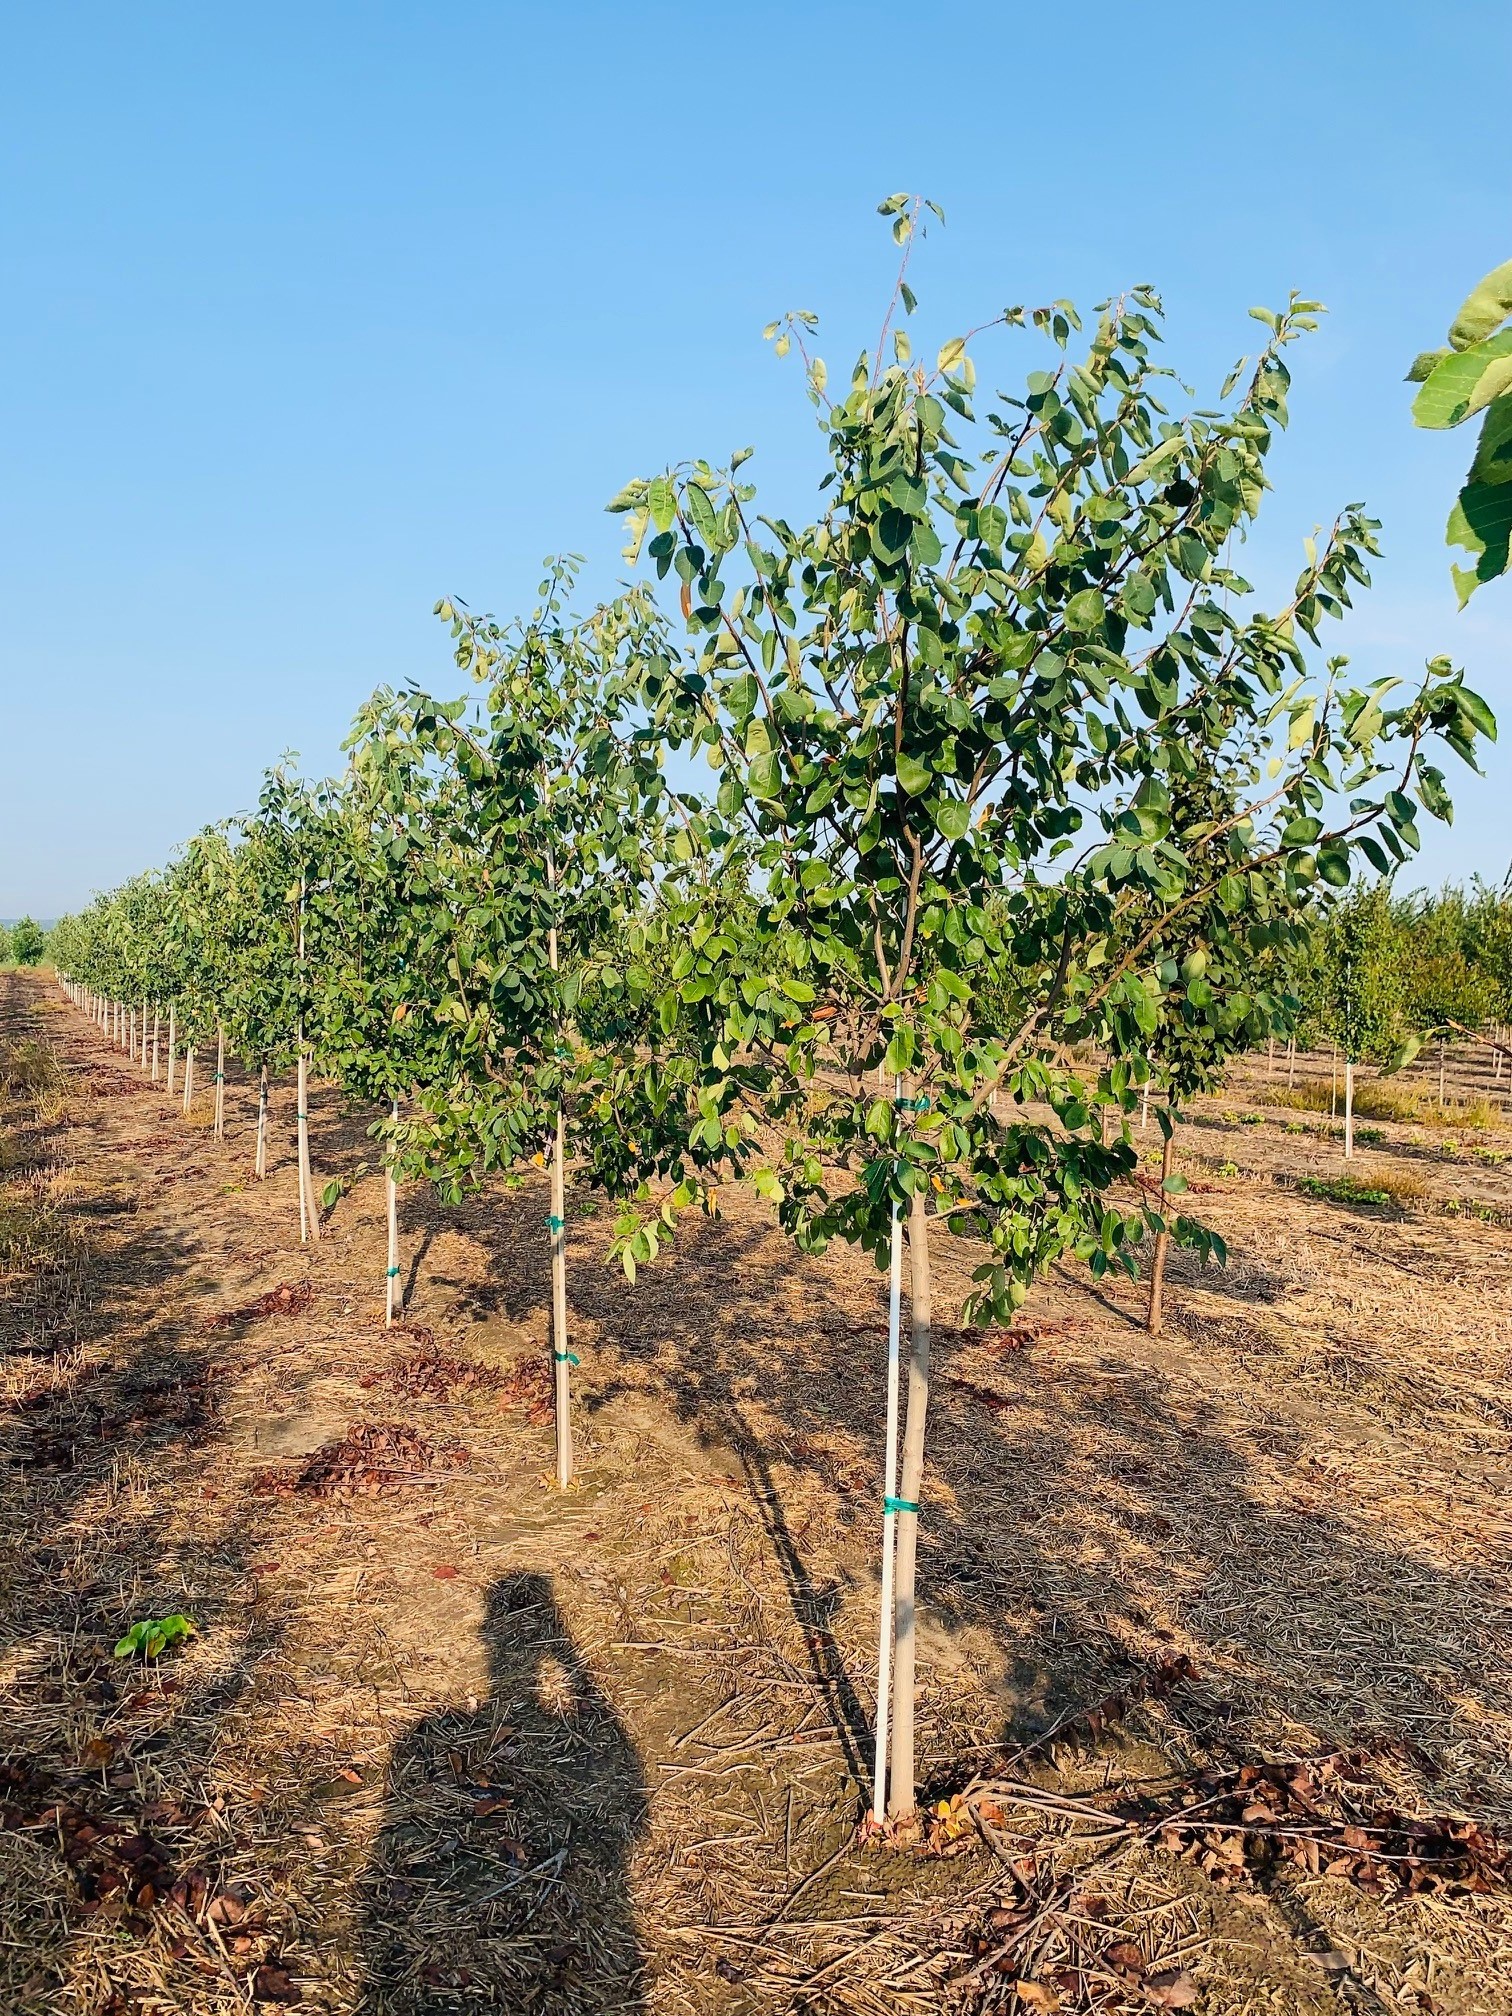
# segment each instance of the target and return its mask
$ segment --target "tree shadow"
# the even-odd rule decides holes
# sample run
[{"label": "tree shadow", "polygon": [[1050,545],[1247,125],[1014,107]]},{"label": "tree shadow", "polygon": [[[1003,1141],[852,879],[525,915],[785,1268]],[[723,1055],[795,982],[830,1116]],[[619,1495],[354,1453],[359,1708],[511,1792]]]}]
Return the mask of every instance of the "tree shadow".
[{"label": "tree shadow", "polygon": [[648,1797],[639,1755],[563,1622],[548,1576],[520,1572],[502,1578],[489,1592],[482,1631],[489,1671],[487,1700],[424,1718],[399,1741],[389,1763],[383,1828],[364,1880],[360,1948],[365,1977],[360,2009],[368,2016],[447,2016],[466,2008],[489,2007],[518,2012],[606,2012],[629,2016],[643,2008],[643,1956],[629,1889],[629,1858],[647,1820]]}]

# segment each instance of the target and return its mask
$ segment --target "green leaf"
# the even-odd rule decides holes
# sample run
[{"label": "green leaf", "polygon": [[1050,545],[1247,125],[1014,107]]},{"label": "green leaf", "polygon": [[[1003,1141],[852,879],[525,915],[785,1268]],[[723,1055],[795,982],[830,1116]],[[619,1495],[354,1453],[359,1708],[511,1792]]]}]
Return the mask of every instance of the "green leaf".
[{"label": "green leaf", "polygon": [[719,548],[719,526],[711,500],[706,492],[699,484],[691,482],[684,486],[683,501],[696,533],[702,544],[712,552]]},{"label": "green leaf", "polygon": [[1512,328],[1469,350],[1452,352],[1436,366],[1415,397],[1412,410],[1414,422],[1423,428],[1440,429],[1456,426],[1485,406],[1512,383]]},{"label": "green leaf", "polygon": [[1103,624],[1106,612],[1104,598],[1098,590],[1085,589],[1072,596],[1066,603],[1064,612],[1066,627],[1073,632],[1086,633],[1098,628]]},{"label": "green leaf", "polygon": [[1449,341],[1456,350],[1465,350],[1483,341],[1512,313],[1512,260],[1496,267],[1480,281],[1463,303],[1449,331]]},{"label": "green leaf", "polygon": [[1412,383],[1421,383],[1425,381],[1439,362],[1452,353],[1448,347],[1441,347],[1437,349],[1420,352],[1414,360],[1406,374],[1406,381]]},{"label": "green leaf", "polygon": [[667,532],[674,524],[676,513],[676,500],[674,488],[666,476],[656,476],[650,483],[647,490],[647,503],[652,520],[659,532]]},{"label": "green leaf", "polygon": [[932,773],[926,764],[908,752],[903,750],[897,758],[896,770],[897,778],[904,792],[913,797],[921,797],[929,791],[933,780]]},{"label": "green leaf", "polygon": [[957,843],[965,838],[970,829],[971,819],[970,807],[963,801],[951,799],[936,800],[932,809],[935,823],[942,836],[953,843]]}]

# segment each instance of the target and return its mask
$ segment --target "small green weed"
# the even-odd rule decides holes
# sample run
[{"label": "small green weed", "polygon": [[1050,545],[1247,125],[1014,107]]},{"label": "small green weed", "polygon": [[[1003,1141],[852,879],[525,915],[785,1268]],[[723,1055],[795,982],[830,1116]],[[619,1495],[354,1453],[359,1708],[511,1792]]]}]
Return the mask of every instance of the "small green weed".
[{"label": "small green weed", "polygon": [[1387,1190],[1378,1186],[1366,1185],[1348,1177],[1333,1179],[1305,1176],[1298,1179],[1297,1188],[1307,1194],[1318,1198],[1344,1203],[1384,1206],[1392,1201]]},{"label": "small green weed", "polygon": [[1496,1206],[1472,1198],[1452,1198],[1445,1201],[1443,1207],[1445,1214],[1454,1217],[1466,1217],[1489,1223],[1500,1223],[1501,1215]]},{"label": "small green weed", "polygon": [[176,1613],[165,1618],[140,1620],[115,1644],[114,1653],[115,1658],[137,1657],[154,1660],[171,1645],[195,1635],[197,1627],[189,1617]]}]

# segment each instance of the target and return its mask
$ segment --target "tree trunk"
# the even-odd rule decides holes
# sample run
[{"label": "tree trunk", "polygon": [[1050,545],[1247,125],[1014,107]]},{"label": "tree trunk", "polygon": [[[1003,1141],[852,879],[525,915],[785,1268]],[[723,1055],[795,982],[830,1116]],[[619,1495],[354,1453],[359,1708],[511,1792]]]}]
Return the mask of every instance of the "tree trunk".
[{"label": "tree trunk", "polygon": [[559,1487],[565,1490],[572,1481],[574,1464],[570,1383],[571,1356],[568,1333],[565,1201],[565,1116],[559,1104],[551,1169],[551,1209],[549,1221],[551,1254],[553,1351],[555,1380],[557,1479]]},{"label": "tree trunk", "polygon": [[1337,1043],[1333,1043],[1332,1050],[1331,1087],[1330,1106],[1330,1123],[1334,1123],[1337,1118],[1338,1090],[1338,1074],[1339,1052]]},{"label": "tree trunk", "polygon": [[219,1141],[224,1141],[224,1082],[225,1044],[224,1025],[218,1021],[217,1038],[217,1062],[215,1076],[215,1111],[214,1126],[215,1138]]},{"label": "tree trunk", "polygon": [[[310,1162],[309,1137],[308,1056],[305,1043],[303,1015],[301,1011],[296,1027],[298,1059],[297,1108],[298,1171],[302,1244],[311,1238],[318,1244],[321,1238],[321,1227]],[[298,931],[296,950],[301,996],[304,991],[306,964],[304,922],[305,879],[302,872],[299,885]]]},{"label": "tree trunk", "polygon": [[309,1139],[309,1088],[308,1059],[301,1022],[297,1031],[298,1056],[297,1097],[297,1129],[301,1218],[301,1241],[321,1242],[322,1233],[311,1165]]},{"label": "tree trunk", "polygon": [[1346,1053],[1344,1077],[1344,1159],[1353,1159],[1354,1148],[1353,1137],[1354,1077],[1354,1061]]},{"label": "tree trunk", "polygon": [[1140,1130],[1143,1134],[1147,1129],[1149,1116],[1150,1094],[1150,1084],[1147,1080],[1143,1090],[1141,1108]]},{"label": "tree trunk", "polygon": [[160,1020],[160,1010],[154,1006],[152,1032],[151,1061],[151,1081],[154,1085],[159,1082],[160,1075],[159,1060]]},{"label": "tree trunk", "polygon": [[166,1085],[167,1095],[171,1098],[173,1094],[176,1056],[176,1004],[170,1004],[167,1056]]},{"label": "tree trunk", "polygon": [[1439,1042],[1438,1069],[1438,1105],[1441,1117],[1445,1108],[1445,1075],[1446,1045],[1445,1040],[1441,1038]]},{"label": "tree trunk", "polygon": [[1273,1036],[1269,1038],[1266,1075],[1268,1079],[1273,1076],[1274,1064],[1275,1040]]},{"label": "tree trunk", "polygon": [[136,1020],[135,1003],[128,1006],[127,1015],[127,1052],[129,1061],[134,1063],[136,1059]]},{"label": "tree trunk", "polygon": [[255,1169],[255,1178],[261,1182],[266,1176],[266,1152],[268,1109],[268,1076],[265,1064],[260,1072]]},{"label": "tree trunk", "polygon": [[1288,1059],[1288,1090],[1294,1089],[1295,1083],[1296,1055],[1296,1046],[1295,1037],[1291,1037],[1289,1044]]},{"label": "tree trunk", "polygon": [[886,1370],[886,1412],[884,1454],[884,1489],[876,1724],[875,1731],[873,1818],[880,1825],[886,1816],[891,1676],[893,1643],[901,1360],[900,1351],[903,1228],[901,1214],[895,1202],[892,1215],[890,1250],[889,1318]]},{"label": "tree trunk", "polygon": [[910,1199],[909,1240],[912,1340],[898,1510],[895,1616],[895,1679],[888,1810],[894,1818],[912,1813],[916,1803],[914,1740],[914,1710],[916,1647],[916,1578],[918,1506],[924,1468],[926,1418],[929,1397],[932,1306],[926,1196],[922,1183]]},{"label": "tree trunk", "polygon": [[[1151,1273],[1147,1329],[1151,1336],[1157,1337],[1162,1333],[1163,1315],[1163,1297],[1166,1263],[1170,1240],[1169,1232],[1164,1229],[1157,1233]],[[1167,1116],[1171,1129],[1163,1143],[1161,1170],[1161,1215],[1163,1222],[1170,1207],[1164,1186],[1173,1173],[1175,1117],[1168,1112]]]},{"label": "tree trunk", "polygon": [[[392,1147],[386,1174],[387,1231],[386,1310],[386,1327],[392,1327],[397,1311],[402,1310],[402,1296],[399,1285],[398,1187],[394,1172]],[[397,1124],[399,1116],[399,1102],[396,1097],[392,1103],[392,1119]]]},{"label": "tree trunk", "polygon": [[196,1047],[192,1043],[186,1051],[182,1101],[182,1111],[187,1116],[191,1115],[194,1067],[196,1052]]}]

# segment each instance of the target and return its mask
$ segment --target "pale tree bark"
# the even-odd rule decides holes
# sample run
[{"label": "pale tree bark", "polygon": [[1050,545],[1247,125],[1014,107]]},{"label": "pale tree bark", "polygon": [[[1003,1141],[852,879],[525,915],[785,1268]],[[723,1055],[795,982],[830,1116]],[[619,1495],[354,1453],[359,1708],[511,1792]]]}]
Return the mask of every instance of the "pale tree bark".
[{"label": "pale tree bark", "polygon": [[225,1134],[225,1106],[224,1102],[225,1080],[224,1068],[225,1060],[225,1035],[223,1023],[218,1023],[217,1034],[217,1060],[215,1076],[215,1108],[214,1127],[215,1139],[223,1142]]},{"label": "pale tree bark", "polygon": [[924,1469],[925,1435],[930,1386],[932,1295],[926,1196],[922,1184],[911,1197],[908,1234],[912,1341],[898,1506],[895,1614],[894,1695],[888,1811],[895,1818],[912,1813],[916,1804],[914,1703],[916,1662],[916,1586],[918,1507]]},{"label": "pale tree bark", "polygon": [[166,1075],[166,1092],[169,1097],[173,1095],[174,1085],[176,1050],[176,1004],[170,1003]]},{"label": "pale tree bark", "polygon": [[565,1160],[566,1138],[564,1111],[558,1104],[551,1170],[551,1197],[550,1230],[556,1419],[557,1477],[559,1488],[566,1489],[573,1479],[574,1457],[570,1380],[571,1354],[568,1331],[565,1199]]},{"label": "pale tree bark", "polygon": [[309,1131],[309,1060],[301,1021],[297,1030],[298,1056],[297,1089],[297,1133],[301,1214],[301,1240],[321,1243],[322,1231],[311,1165]]},{"label": "pale tree bark", "polygon": [[160,1034],[160,1011],[155,1005],[153,1015],[151,1053],[151,1081],[154,1085],[160,1081],[160,1058],[159,1054]]},{"label": "pale tree bark", "polygon": [[[1147,1327],[1149,1335],[1159,1337],[1163,1322],[1163,1300],[1166,1264],[1170,1240],[1169,1232],[1163,1229],[1156,1236],[1151,1275]],[[1165,1138],[1162,1151],[1160,1216],[1164,1222],[1169,1206],[1165,1186],[1173,1171],[1174,1149],[1174,1115],[1167,1114],[1171,1129]]]},{"label": "pale tree bark", "polygon": [[[565,1204],[565,1156],[566,1134],[564,1108],[559,1095],[551,1169],[549,1226],[552,1297],[552,1320],[557,1479],[559,1488],[568,1488],[574,1471],[570,1368],[575,1361],[568,1336],[567,1263]],[[554,854],[549,844],[545,852],[546,883],[553,898],[553,920],[547,932],[549,966],[554,975],[559,971],[559,940],[554,918],[556,881]]]},{"label": "pale tree bark", "polygon": [[186,1052],[183,1084],[182,1111],[188,1117],[191,1113],[192,1105],[194,1069],[196,1054],[196,1046],[191,1043]]},{"label": "pale tree bark", "polygon": [[[386,1173],[387,1230],[386,1327],[392,1327],[397,1313],[402,1313],[402,1293],[399,1283],[400,1272],[398,1218],[398,1187],[394,1172],[392,1147]],[[399,1118],[399,1102],[396,1097],[392,1103],[392,1118],[396,1126]]]},{"label": "pale tree bark", "polygon": [[[322,1232],[311,1167],[309,1140],[309,1060],[305,1042],[303,1015],[297,1023],[296,1036],[298,1054],[297,1115],[298,1177],[300,1193],[301,1241],[320,1243]],[[299,889],[298,931],[296,953],[302,987],[305,971],[305,949],[304,918],[305,882],[302,874]]]},{"label": "pale tree bark", "polygon": [[268,1075],[265,1064],[260,1072],[255,1167],[255,1178],[260,1181],[266,1178],[266,1157],[268,1106]]},{"label": "pale tree bark", "polygon": [[1353,1159],[1354,1149],[1354,1063],[1346,1052],[1344,1063],[1344,1156],[1346,1160]]},{"label": "pale tree bark", "polygon": [[[888,1339],[886,1369],[886,1406],[884,1448],[884,1483],[878,1668],[874,1763],[873,1820],[880,1825],[886,1817],[892,1657],[895,1621],[894,1610],[901,1367],[901,1295],[903,1252],[903,1228],[900,1210],[894,1202],[891,1225]],[[895,1090],[895,1107],[901,1094]]]}]

